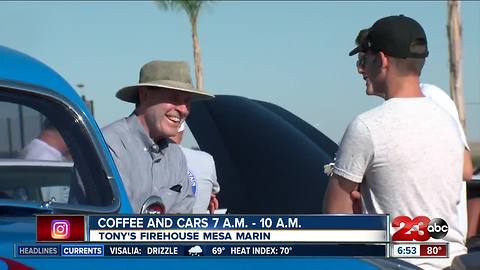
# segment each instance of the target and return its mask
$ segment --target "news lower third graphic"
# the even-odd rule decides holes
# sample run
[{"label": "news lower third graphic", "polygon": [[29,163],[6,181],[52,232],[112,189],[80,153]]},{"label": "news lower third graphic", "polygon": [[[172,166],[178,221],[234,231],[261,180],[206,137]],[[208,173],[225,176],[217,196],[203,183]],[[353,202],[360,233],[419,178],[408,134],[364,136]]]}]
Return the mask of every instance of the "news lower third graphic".
[{"label": "news lower third graphic", "polygon": [[[15,257],[143,257],[269,257],[350,257],[354,256],[371,257],[448,257],[448,242],[435,242],[447,230],[449,226],[436,219],[397,217],[390,223],[390,217],[386,215],[254,215],[247,216],[233,215],[138,215],[80,216],[38,215],[37,220],[37,243],[16,243],[15,248]],[[390,241],[390,230],[394,235],[400,235],[409,241]],[[429,233],[426,239],[425,232]]]}]

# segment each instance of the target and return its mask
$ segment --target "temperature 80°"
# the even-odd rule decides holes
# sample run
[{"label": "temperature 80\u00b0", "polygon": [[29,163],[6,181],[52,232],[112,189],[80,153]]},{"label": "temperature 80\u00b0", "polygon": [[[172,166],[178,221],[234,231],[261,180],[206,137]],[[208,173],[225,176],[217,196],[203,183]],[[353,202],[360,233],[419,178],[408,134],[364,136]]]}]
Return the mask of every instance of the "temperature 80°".
[{"label": "temperature 80\u00b0", "polygon": [[427,247],[427,255],[436,255],[440,253],[438,252],[441,252],[443,247],[441,246],[433,246],[431,247]]}]

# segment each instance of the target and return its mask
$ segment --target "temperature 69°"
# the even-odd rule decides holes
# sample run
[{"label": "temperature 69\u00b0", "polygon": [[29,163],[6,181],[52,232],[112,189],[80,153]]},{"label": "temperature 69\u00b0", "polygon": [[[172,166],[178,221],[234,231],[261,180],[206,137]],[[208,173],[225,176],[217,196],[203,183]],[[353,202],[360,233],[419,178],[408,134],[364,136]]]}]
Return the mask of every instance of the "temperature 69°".
[{"label": "temperature 69\u00b0", "polygon": [[220,255],[224,252],[222,251],[225,251],[225,247],[213,247],[212,250],[212,254],[215,255]]}]

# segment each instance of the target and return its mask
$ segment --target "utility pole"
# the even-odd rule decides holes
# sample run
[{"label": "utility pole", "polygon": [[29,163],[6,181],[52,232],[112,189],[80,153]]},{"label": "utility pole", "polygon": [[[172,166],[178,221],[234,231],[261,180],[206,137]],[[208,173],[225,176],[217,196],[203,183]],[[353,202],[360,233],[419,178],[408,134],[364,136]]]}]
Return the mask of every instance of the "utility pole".
[{"label": "utility pole", "polygon": [[[80,93],[83,101],[86,105],[93,117],[94,113],[94,109],[93,100],[88,100],[85,95],[84,95]],[[80,90],[85,86],[83,83],[79,83],[75,86]]]},{"label": "utility pole", "polygon": [[459,119],[466,133],[466,122],[464,102],[462,70],[462,30],[460,14],[460,1],[454,0],[448,0],[448,20],[447,29],[449,49],[450,77],[450,94],[457,108],[459,115]]}]

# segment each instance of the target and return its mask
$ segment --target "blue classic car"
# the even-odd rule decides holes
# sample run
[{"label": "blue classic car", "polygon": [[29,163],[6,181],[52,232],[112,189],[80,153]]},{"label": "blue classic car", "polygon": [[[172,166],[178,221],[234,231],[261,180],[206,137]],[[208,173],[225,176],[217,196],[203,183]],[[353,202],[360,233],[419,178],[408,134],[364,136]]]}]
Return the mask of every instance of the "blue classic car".
[{"label": "blue classic car", "polygon": [[[14,258],[14,243],[35,243],[36,235],[36,214],[133,214],[120,177],[97,124],[82,100],[61,76],[44,64],[20,52],[0,46],[0,269],[58,268],[63,269],[107,268],[130,269],[159,267],[166,268],[252,268],[379,269],[416,269],[411,265],[395,259],[343,258],[262,258],[234,259],[197,258],[143,259],[134,258],[122,259],[80,258],[57,259],[53,258]],[[321,202],[327,178],[323,173],[323,164],[330,162],[337,147],[335,143],[299,118],[279,107],[269,103],[231,96],[220,96],[213,101],[195,104],[188,123],[203,150],[210,151],[216,159],[219,178],[222,184],[221,207],[228,208],[230,213],[247,214],[306,214],[321,213]],[[47,156],[32,151],[34,145],[43,145],[38,139],[56,140],[57,149]],[[252,129],[265,131],[252,135]],[[246,153],[251,153],[248,159],[243,158]]]}]

